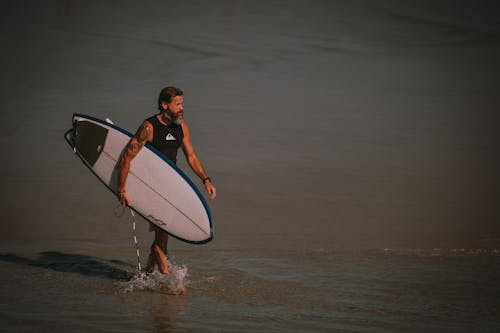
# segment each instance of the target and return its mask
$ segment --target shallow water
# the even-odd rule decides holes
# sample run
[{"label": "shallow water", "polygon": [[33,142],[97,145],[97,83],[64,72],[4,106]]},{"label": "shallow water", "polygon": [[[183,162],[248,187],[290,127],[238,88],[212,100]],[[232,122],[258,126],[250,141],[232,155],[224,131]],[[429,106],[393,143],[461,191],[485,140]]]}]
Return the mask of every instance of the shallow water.
[{"label": "shallow water", "polygon": [[[89,332],[234,332],[496,332],[500,329],[499,314],[500,185],[497,174],[500,169],[499,65],[499,7],[495,2],[441,1],[424,2],[406,1],[270,1],[266,2],[222,1],[172,3],[161,1],[135,2],[3,1],[0,5],[2,49],[0,53],[0,149],[4,152],[1,167],[0,302],[2,331],[9,332]],[[215,241],[195,247],[172,239],[168,247],[178,273],[167,277],[138,275],[130,216],[115,217],[116,200],[74,156],[62,137],[74,112],[110,119],[131,132],[154,111],[158,90],[170,83],[185,90],[185,117],[191,128],[195,148],[218,189],[218,197],[210,203],[215,219]],[[143,265],[152,238],[146,223],[138,219],[137,233]],[[173,296],[179,287],[186,287],[185,296]],[[192,176],[182,157],[178,164]]]},{"label": "shallow water", "polygon": [[500,296],[498,262],[500,258],[498,251],[436,250],[391,250],[348,252],[324,251],[270,251],[259,249],[248,251],[232,249],[200,252],[195,250],[180,251],[179,255],[191,268],[182,267],[181,281],[188,291],[184,296],[176,296],[164,286],[173,285],[155,275],[147,277],[134,275],[134,267],[124,262],[103,258],[54,253],[44,253],[33,259],[4,255],[0,257],[3,269],[1,292],[3,296],[12,295],[12,285],[23,291],[20,296],[2,305],[2,324],[6,331],[36,331],[41,326],[55,332],[66,330],[74,331],[149,332],[220,331],[271,332],[275,331],[298,332],[362,332],[369,331],[392,332],[468,332],[472,331],[493,332],[500,328],[498,300]]}]

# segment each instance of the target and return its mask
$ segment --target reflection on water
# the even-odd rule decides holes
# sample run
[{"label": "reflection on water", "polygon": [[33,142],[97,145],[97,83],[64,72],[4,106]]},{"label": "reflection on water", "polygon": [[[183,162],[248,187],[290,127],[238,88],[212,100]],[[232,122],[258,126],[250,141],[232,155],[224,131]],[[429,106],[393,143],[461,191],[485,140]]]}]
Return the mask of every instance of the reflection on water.
[{"label": "reflection on water", "polygon": [[0,254],[0,260],[12,263],[45,268],[60,272],[75,273],[86,276],[90,276],[115,280],[127,280],[131,278],[131,274],[117,266],[125,264],[124,262],[117,260],[106,260],[85,255],[69,254],[51,251],[41,253],[39,257],[35,259],[26,258],[10,253]]}]

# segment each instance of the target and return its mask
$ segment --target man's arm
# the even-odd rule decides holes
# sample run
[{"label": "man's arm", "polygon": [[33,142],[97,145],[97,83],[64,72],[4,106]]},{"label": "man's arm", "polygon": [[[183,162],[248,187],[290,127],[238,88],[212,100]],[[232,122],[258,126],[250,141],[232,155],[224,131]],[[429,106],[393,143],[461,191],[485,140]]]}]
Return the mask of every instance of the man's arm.
[{"label": "man's arm", "polygon": [[208,178],[206,173],[201,162],[197,156],[195,152],[191,141],[189,129],[185,121],[182,123],[182,127],[184,136],[182,144],[182,148],[185,155],[188,163],[193,171],[203,180],[205,180],[204,183],[206,189],[209,194],[211,199],[215,198],[216,194],[216,188]]},{"label": "man's arm", "polygon": [[117,189],[118,193],[118,197],[123,207],[131,204],[130,203],[126,189],[126,180],[130,169],[130,165],[132,160],[139,152],[146,143],[151,141],[153,133],[152,126],[148,121],[144,121],[138,129],[134,136],[132,136],[124,150],[121,156],[120,161],[120,167],[118,179],[118,185]]}]

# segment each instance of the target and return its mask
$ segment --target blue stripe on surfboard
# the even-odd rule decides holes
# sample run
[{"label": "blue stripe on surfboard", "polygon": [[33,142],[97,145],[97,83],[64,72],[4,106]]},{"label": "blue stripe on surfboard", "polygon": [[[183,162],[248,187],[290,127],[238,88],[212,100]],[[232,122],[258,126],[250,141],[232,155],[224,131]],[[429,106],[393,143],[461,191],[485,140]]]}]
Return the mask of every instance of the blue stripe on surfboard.
[{"label": "blue stripe on surfboard", "polygon": [[[202,241],[195,241],[187,240],[170,233],[169,234],[176,238],[185,242],[196,244],[202,244],[213,240],[214,232],[212,217],[210,209],[204,197],[198,188],[188,176],[168,158],[155,148],[148,143],[145,146],[175,170],[190,186],[195,192],[202,203],[208,216],[210,227],[210,237]],[[72,117],[72,121],[76,117],[87,119],[96,122],[114,129],[132,138],[133,134],[122,128],[98,118],[82,114],[75,113]],[[114,190],[97,176],[90,166],[84,163],[110,191],[116,194]],[[68,130],[65,135],[66,140],[71,147],[74,148],[72,144],[68,140],[66,136],[72,130]],[[141,213],[134,209],[137,213],[147,220]]]}]

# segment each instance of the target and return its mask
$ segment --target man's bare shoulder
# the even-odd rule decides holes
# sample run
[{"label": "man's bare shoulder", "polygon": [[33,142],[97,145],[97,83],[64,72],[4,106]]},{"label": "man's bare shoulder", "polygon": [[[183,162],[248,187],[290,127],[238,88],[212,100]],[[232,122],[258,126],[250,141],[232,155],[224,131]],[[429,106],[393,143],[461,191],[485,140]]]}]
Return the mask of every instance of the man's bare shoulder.
[{"label": "man's bare shoulder", "polygon": [[148,120],[144,120],[142,124],[139,127],[137,131],[134,136],[140,143],[145,143],[151,141],[153,137],[153,125]]},{"label": "man's bare shoulder", "polygon": [[184,120],[181,124],[181,125],[184,135],[189,134],[189,126],[188,126],[186,121]]}]

